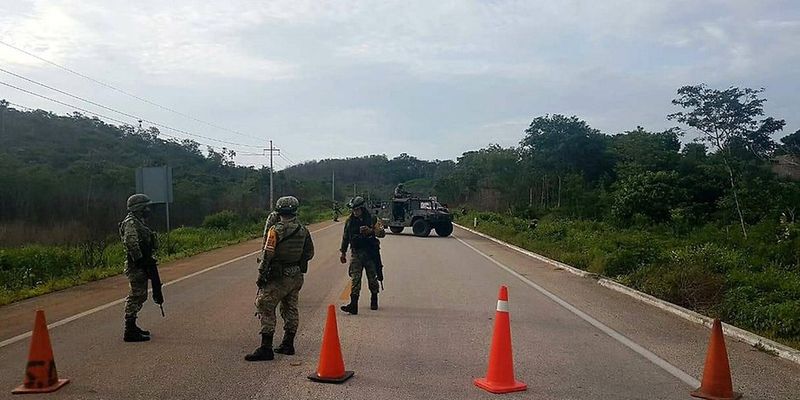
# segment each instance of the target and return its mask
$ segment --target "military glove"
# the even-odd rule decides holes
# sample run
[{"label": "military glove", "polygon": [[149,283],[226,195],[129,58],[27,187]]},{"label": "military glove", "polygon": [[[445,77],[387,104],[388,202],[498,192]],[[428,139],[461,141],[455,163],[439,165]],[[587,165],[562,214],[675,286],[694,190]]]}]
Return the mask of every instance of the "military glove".
[{"label": "military glove", "polygon": [[345,253],[341,253],[340,260],[340,261],[342,264],[346,264],[347,260]]},{"label": "military glove", "polygon": [[365,235],[369,234],[372,230],[370,227],[366,226],[361,226],[359,229],[359,231],[361,235]]}]

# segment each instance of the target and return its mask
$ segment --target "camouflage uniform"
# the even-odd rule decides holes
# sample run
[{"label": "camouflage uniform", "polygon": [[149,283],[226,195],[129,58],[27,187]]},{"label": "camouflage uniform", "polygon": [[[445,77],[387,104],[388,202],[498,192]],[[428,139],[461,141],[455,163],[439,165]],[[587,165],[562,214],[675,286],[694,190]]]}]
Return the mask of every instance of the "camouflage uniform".
[{"label": "camouflage uniform", "polygon": [[[307,272],[308,262],[314,255],[314,247],[309,231],[297,221],[295,216],[299,203],[296,198],[288,196],[277,199],[276,208],[281,220],[269,227],[265,236],[263,250],[264,260],[260,263],[258,283],[259,290],[255,303],[257,314],[260,318],[262,342],[260,347],[244,358],[248,361],[274,360],[274,353],[291,355],[295,353],[294,346],[294,338],[299,325],[298,296],[303,284],[303,274]],[[284,324],[284,336],[281,345],[273,351],[272,343],[276,322],[275,308],[279,305]]]},{"label": "camouflage uniform", "polygon": [[[359,296],[361,289],[362,271],[366,273],[369,289],[373,296],[379,292],[379,284],[377,278],[376,266],[378,251],[377,247],[376,232],[378,237],[382,237],[383,229],[376,216],[372,216],[364,209],[363,214],[359,219],[352,214],[346,221],[340,250],[343,255],[350,246],[351,250],[351,258],[348,271],[351,278],[351,302]],[[361,227],[368,227],[371,232],[365,235],[361,233]]]},{"label": "camouflage uniform", "polygon": [[403,184],[398,184],[394,190],[394,194],[393,192],[395,198],[402,198],[409,197],[410,193],[405,190]]},{"label": "camouflage uniform", "polygon": [[314,255],[313,242],[307,229],[298,222],[295,217],[288,221],[279,221],[269,229],[265,243],[265,259],[259,268],[260,280],[259,291],[256,301],[256,308],[261,320],[261,334],[274,334],[276,319],[275,309],[280,302],[280,312],[285,324],[284,328],[285,332],[296,333],[299,324],[298,303],[298,295],[303,283],[303,275],[307,270],[307,263]]},{"label": "camouflage uniform", "polygon": [[[147,268],[151,266],[155,269],[155,260],[153,256],[157,246],[156,236],[143,221],[150,212],[149,206],[152,202],[147,195],[141,194],[134,194],[128,198],[127,205],[128,213],[125,218],[119,225],[119,232],[126,254],[125,274],[129,281],[130,290],[126,300],[125,309],[125,326],[123,338],[124,342],[142,342],[150,340],[150,332],[139,328],[136,324],[137,315],[148,296],[148,280],[153,278],[149,276]],[[163,298],[155,300],[163,302]]]},{"label": "camouflage uniform", "polygon": [[147,258],[151,258],[157,247],[155,235],[143,221],[132,212],[129,212],[126,217],[120,224],[120,235],[127,254],[125,273],[129,280],[130,291],[126,299],[125,318],[136,318],[148,296],[148,278],[145,269],[137,266],[137,261]]}]

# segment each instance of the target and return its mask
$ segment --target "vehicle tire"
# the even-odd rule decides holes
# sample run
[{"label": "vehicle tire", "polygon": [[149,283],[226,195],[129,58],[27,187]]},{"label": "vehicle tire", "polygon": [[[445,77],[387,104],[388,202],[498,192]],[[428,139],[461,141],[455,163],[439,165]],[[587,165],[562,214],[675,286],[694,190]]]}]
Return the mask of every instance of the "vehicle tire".
[{"label": "vehicle tire", "polygon": [[435,227],[436,232],[438,236],[442,237],[446,237],[452,234],[454,228],[452,223],[450,222],[445,222],[447,223],[440,224]]},{"label": "vehicle tire", "polygon": [[395,234],[399,234],[404,231],[404,227],[402,227],[390,226],[389,228],[392,233]]},{"label": "vehicle tire", "polygon": [[427,221],[422,219],[418,219],[420,220],[415,221],[412,226],[412,230],[414,235],[420,237],[425,237],[429,235],[431,228]]}]

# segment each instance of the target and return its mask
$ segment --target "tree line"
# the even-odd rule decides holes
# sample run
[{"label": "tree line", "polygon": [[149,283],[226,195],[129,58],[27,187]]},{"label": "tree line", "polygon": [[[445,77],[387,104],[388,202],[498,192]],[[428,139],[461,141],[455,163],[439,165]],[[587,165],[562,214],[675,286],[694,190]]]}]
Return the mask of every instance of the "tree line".
[{"label": "tree line", "polygon": [[[551,214],[567,217],[614,221],[618,224],[678,224],[690,227],[709,223],[736,224],[746,238],[749,227],[765,219],[779,220],[794,223],[797,206],[800,202],[800,169],[797,162],[800,157],[800,130],[775,141],[772,137],[786,125],[784,120],[764,116],[762,90],[732,87],[721,90],[698,85],[680,88],[673,102],[677,111],[666,117],[682,125],[655,133],[640,126],[619,134],[604,134],[576,116],[547,115],[534,118],[517,147],[506,148],[496,145],[465,153],[458,159],[453,173],[436,182],[436,190],[443,197],[484,209],[492,209],[530,218],[539,218]],[[697,138],[682,146],[681,140],[688,132]]]},{"label": "tree line", "polygon": [[[275,173],[275,194],[292,193],[311,203],[329,205],[331,200],[344,202],[355,193],[386,200],[395,184],[405,182],[407,189],[425,195],[436,195],[446,203],[504,212],[532,219],[548,215],[612,221],[621,224],[671,224],[688,228],[710,223],[735,224],[744,236],[749,227],[766,219],[794,222],[800,191],[796,166],[800,149],[800,130],[776,142],[772,137],[784,128],[784,120],[764,116],[763,89],[731,88],[721,90],[699,85],[679,88],[675,100],[676,112],[667,116],[681,126],[656,133],[639,126],[619,134],[604,134],[578,117],[557,114],[535,117],[524,132],[518,146],[507,148],[496,145],[464,153],[456,160],[421,160],[405,152],[393,158],[382,155],[305,162]],[[264,211],[269,195],[269,169],[236,166],[232,149],[202,148],[200,142],[162,138],[158,129],[117,126],[79,114],[57,115],[46,111],[20,111],[2,101],[0,109],[0,246],[16,241],[72,242],[113,234],[124,211],[125,200],[135,189],[134,169],[144,166],[169,165],[173,167],[175,203],[170,207],[174,226],[199,224],[205,216],[226,209],[245,215]],[[698,139],[682,145],[688,128]],[[38,230],[29,227],[57,227],[56,231]]]}]

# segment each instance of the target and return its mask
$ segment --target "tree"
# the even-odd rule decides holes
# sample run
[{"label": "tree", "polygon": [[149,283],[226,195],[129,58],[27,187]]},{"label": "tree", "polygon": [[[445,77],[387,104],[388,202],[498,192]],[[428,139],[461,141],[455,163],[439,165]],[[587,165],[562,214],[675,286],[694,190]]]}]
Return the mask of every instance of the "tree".
[{"label": "tree", "polygon": [[617,168],[633,172],[648,171],[668,171],[676,168],[680,160],[679,150],[681,146],[679,138],[681,134],[677,128],[669,129],[662,132],[649,132],[640,126],[636,130],[627,132],[613,137],[613,150],[618,164]]},{"label": "tree", "polygon": [[[610,138],[591,127],[584,121],[575,116],[568,117],[558,114],[536,117],[525,131],[525,136],[520,143],[523,162],[529,172],[529,204],[533,206],[534,188],[539,183],[532,180],[534,176],[539,175],[541,179],[540,201],[543,208],[550,208],[550,199],[554,197],[556,201],[556,208],[560,208],[562,201],[562,190],[564,177],[572,177],[581,181],[585,180],[592,184],[597,184],[603,176],[613,175],[613,156],[609,150]],[[550,182],[549,176],[556,176],[556,182]]]},{"label": "tree", "polygon": [[631,174],[624,179],[614,184],[612,215],[621,221],[628,222],[634,215],[639,214],[646,216],[652,221],[657,223],[669,221],[671,211],[679,205],[686,198],[685,191],[679,186],[679,179],[676,172],[656,171],[644,171]]},{"label": "tree", "polygon": [[788,154],[795,156],[800,156],[800,130],[793,133],[782,138],[781,139],[783,150]]},{"label": "tree", "polygon": [[608,151],[608,138],[576,116],[568,117],[558,114],[536,117],[525,131],[525,136],[520,143],[523,152],[528,156],[532,156],[541,165],[558,172],[578,172],[584,174],[590,181],[594,181],[613,169],[613,160]]},{"label": "tree", "polygon": [[744,237],[747,238],[747,231],[736,187],[736,179],[732,164],[736,160],[732,148],[734,144],[743,146],[757,157],[762,158],[767,156],[775,147],[770,135],[781,130],[785,124],[785,120],[776,120],[771,117],[757,119],[764,115],[763,104],[767,100],[759,97],[764,89],[730,87],[724,90],[710,89],[704,84],[693,86],[685,86],[678,89],[678,97],[671,102],[687,110],[668,115],[668,119],[678,121],[698,130],[703,135],[698,139],[710,144],[722,158],[728,173],[730,186]]}]

